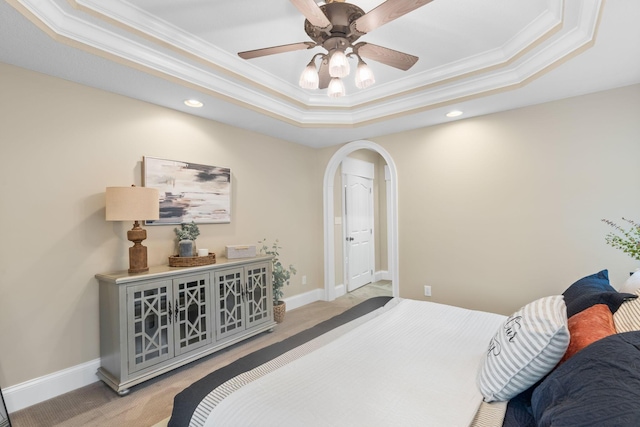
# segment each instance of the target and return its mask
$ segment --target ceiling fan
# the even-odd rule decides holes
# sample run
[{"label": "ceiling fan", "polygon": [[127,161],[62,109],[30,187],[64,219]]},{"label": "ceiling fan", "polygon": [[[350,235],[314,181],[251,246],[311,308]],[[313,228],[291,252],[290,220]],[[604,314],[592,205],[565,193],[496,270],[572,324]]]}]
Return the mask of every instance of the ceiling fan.
[{"label": "ceiling fan", "polygon": [[[322,47],[328,52],[315,54],[301,75],[299,83],[301,87],[308,89],[328,88],[328,94],[331,98],[345,95],[345,89],[341,78],[346,77],[350,71],[348,57],[355,57],[358,61],[355,79],[356,86],[362,90],[375,82],[373,74],[362,58],[370,59],[406,71],[414,65],[419,58],[412,55],[362,41],[355,43],[361,36],[418,8],[434,0],[386,0],[375,8],[367,13],[357,6],[342,0],[327,0],[325,4],[319,6],[314,0],[290,0],[306,18],[304,23],[305,31],[314,42],[309,41],[252,50],[237,53],[242,59],[249,59],[287,52],[314,48],[318,46]],[[318,71],[315,60],[321,58],[320,66]]]}]

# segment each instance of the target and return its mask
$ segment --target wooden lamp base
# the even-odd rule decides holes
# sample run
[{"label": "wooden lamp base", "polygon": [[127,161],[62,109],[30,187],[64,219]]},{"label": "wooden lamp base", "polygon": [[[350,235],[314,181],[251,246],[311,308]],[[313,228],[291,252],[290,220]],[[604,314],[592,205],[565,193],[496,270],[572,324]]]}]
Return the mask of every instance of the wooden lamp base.
[{"label": "wooden lamp base", "polygon": [[149,270],[147,262],[147,248],[140,243],[147,238],[146,230],[142,229],[138,221],[135,221],[132,229],[127,232],[128,240],[132,241],[135,244],[129,248],[129,259],[130,267],[128,270],[129,273],[136,273],[145,272]]}]

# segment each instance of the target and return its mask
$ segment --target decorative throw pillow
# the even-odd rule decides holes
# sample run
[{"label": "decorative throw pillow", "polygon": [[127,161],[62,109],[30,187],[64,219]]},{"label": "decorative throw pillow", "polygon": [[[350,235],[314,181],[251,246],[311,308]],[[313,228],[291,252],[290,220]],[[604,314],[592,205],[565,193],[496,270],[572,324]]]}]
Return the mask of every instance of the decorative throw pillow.
[{"label": "decorative throw pillow", "polygon": [[560,362],[562,363],[587,346],[603,338],[616,333],[612,314],[609,308],[606,304],[597,304],[576,314],[568,319],[568,325],[570,336],[570,342],[566,352]]},{"label": "decorative throw pillow", "polygon": [[585,348],[549,374],[534,390],[531,401],[533,413],[537,426],[595,426],[599,427],[630,426],[640,426],[640,370],[636,368],[640,359],[640,331],[621,334],[615,334],[602,339]]},{"label": "decorative throw pillow", "polygon": [[595,274],[582,278],[571,285],[563,294],[567,308],[567,316],[570,317],[596,304],[606,304],[612,313],[616,312],[621,304],[627,299],[632,298],[637,298],[637,295],[626,293],[619,293],[610,285],[608,275],[608,270],[603,270]]},{"label": "decorative throw pillow", "polygon": [[630,293],[634,293],[634,295],[639,288],[640,290],[640,269],[632,274],[630,276],[620,288],[618,292]]},{"label": "decorative throw pillow", "polygon": [[566,308],[562,295],[541,298],[526,305],[506,319],[490,342],[478,375],[478,386],[486,402],[508,400],[530,387],[554,368],[564,354],[569,343]]},{"label": "decorative throw pillow", "polygon": [[[640,298],[625,301],[613,315],[614,325],[618,333],[634,331],[640,331]],[[640,289],[635,291],[636,295],[640,296]]]}]

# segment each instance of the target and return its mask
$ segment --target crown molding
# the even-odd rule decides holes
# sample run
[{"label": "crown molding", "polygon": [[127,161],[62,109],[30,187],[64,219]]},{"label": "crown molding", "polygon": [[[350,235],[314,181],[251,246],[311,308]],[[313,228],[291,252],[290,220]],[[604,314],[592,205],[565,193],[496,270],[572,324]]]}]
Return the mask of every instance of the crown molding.
[{"label": "crown molding", "polygon": [[449,64],[349,95],[337,100],[321,95],[313,95],[278,77],[265,73],[256,66],[209,43],[150,15],[125,1],[101,2],[97,0],[7,0],[21,13],[29,12],[27,17],[58,40],[76,47],[78,43],[87,50],[110,59],[116,58],[138,69],[227,100],[299,127],[357,127],[521,86],[593,44],[604,0],[585,0],[569,2],[549,0],[547,10],[502,46]]}]

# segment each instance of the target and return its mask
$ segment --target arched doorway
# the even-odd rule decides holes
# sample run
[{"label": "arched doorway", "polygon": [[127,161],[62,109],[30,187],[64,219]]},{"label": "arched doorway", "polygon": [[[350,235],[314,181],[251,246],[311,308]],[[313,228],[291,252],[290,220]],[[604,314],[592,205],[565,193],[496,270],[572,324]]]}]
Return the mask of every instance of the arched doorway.
[{"label": "arched doorway", "polygon": [[389,175],[387,183],[387,247],[389,271],[391,277],[393,296],[399,296],[399,273],[398,268],[399,264],[398,251],[398,218],[397,214],[398,208],[397,197],[397,170],[394,162],[389,153],[379,145],[367,140],[362,140],[349,143],[339,149],[331,158],[325,171],[323,189],[324,252],[324,279],[325,299],[330,302],[336,298],[335,267],[335,241],[333,221],[334,217],[334,178],[338,168],[342,162],[347,156],[355,151],[363,149],[371,150],[378,153],[385,161],[388,167]]}]

